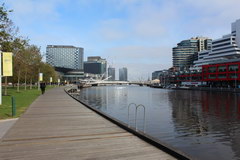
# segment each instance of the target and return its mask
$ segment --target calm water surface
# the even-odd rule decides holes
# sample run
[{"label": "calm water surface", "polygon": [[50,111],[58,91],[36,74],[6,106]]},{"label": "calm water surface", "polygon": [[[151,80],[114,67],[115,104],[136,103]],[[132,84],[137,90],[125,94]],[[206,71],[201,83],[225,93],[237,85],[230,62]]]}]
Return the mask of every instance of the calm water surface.
[{"label": "calm water surface", "polygon": [[[198,159],[209,159],[214,160],[227,159],[240,159],[240,94],[214,92],[198,91],[171,90],[157,89],[145,87],[133,86],[105,86],[101,87],[95,87],[83,89],[79,97],[80,100],[128,124],[128,106],[130,103],[143,104],[146,108],[146,124],[145,131],[146,133],[167,143]],[[140,130],[143,130],[143,109],[139,107],[137,123]],[[132,106],[130,109],[130,125],[135,126],[135,110]]]}]

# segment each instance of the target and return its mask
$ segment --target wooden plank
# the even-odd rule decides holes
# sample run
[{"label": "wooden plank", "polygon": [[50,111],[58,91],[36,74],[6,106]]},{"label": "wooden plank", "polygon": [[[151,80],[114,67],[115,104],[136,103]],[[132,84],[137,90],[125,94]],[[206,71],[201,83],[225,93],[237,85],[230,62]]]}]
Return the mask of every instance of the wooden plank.
[{"label": "wooden plank", "polygon": [[26,112],[15,124],[3,138],[0,144],[0,159],[9,159],[28,160],[32,159],[36,160],[45,159],[58,160],[71,159],[141,159],[176,159],[155,147],[143,141],[137,137],[129,133],[93,112],[67,95],[63,90],[63,88],[55,88],[48,91],[34,102]]}]

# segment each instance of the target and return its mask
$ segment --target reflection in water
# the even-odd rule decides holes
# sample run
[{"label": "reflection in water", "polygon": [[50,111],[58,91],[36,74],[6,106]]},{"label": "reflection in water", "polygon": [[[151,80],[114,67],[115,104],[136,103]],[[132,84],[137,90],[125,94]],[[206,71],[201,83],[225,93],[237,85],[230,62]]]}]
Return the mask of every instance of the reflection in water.
[{"label": "reflection in water", "polygon": [[[129,103],[143,104],[146,108],[146,133],[154,137],[158,138],[187,153],[198,159],[240,159],[240,148],[238,145],[240,142],[240,138],[238,137],[240,129],[240,95],[237,94],[199,91],[167,90],[133,86],[109,86],[105,87],[95,87],[84,89],[82,90],[79,98],[86,103],[103,111],[126,123],[127,123],[127,107]],[[138,127],[139,129],[143,128],[143,114],[139,111]],[[131,119],[130,125],[134,125],[134,116],[135,112],[133,108],[130,113]]]},{"label": "reflection in water", "polygon": [[[176,91],[172,92],[169,92],[169,101],[171,102],[172,112],[173,121],[174,121],[175,130],[178,134],[183,139],[179,145],[184,144],[184,151],[189,152],[193,155],[202,159],[233,159],[240,156],[240,149],[237,145],[240,139],[236,133],[240,130],[239,111],[239,95],[228,93],[207,92],[191,91]],[[204,149],[210,154],[202,154],[198,149]]]}]

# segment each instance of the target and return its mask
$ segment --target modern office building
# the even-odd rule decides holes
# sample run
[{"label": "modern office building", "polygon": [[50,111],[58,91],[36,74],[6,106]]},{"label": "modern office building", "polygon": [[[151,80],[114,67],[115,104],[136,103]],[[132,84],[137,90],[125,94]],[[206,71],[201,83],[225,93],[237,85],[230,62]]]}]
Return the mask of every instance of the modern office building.
[{"label": "modern office building", "polygon": [[173,53],[173,67],[177,68],[178,70],[182,70],[187,69],[192,66],[193,66],[193,62],[198,59],[198,52],[200,51],[207,50],[211,48],[211,39],[209,39],[205,37],[195,37],[197,38],[193,38],[186,40],[184,40],[177,44],[177,47],[175,47],[172,49]]},{"label": "modern office building", "polygon": [[93,57],[88,57],[88,59],[85,63],[84,61],[84,72],[89,74],[98,75],[102,75],[102,77],[106,77],[107,71],[107,63],[106,59],[102,59],[101,57],[97,56],[91,56]]},{"label": "modern office building", "polygon": [[128,72],[126,67],[122,67],[124,68],[120,68],[119,71],[119,81],[128,81]]},{"label": "modern office building", "polygon": [[54,67],[58,67],[72,69],[83,70],[83,59],[84,49],[79,47],[70,46],[62,45],[48,45],[46,49],[46,62]]},{"label": "modern office building", "polygon": [[70,46],[62,45],[48,45],[46,49],[46,62],[54,67],[56,72],[58,72],[62,79],[63,80],[71,81],[72,82],[76,82],[80,79],[84,78],[83,65],[83,59],[84,49],[79,47]]},{"label": "modern office building", "polygon": [[109,65],[108,72],[108,78],[109,76],[108,80],[111,81],[115,81],[115,68],[114,68],[110,66]]},{"label": "modern office building", "polygon": [[203,51],[198,53],[199,57],[198,60],[194,61],[195,66],[199,66],[211,64],[224,63],[226,62],[227,63],[234,61],[237,59],[240,61],[240,19],[232,23],[231,28],[231,33],[227,35],[225,35],[221,38],[219,39],[213,40],[211,44],[212,48],[211,49],[207,51]]}]

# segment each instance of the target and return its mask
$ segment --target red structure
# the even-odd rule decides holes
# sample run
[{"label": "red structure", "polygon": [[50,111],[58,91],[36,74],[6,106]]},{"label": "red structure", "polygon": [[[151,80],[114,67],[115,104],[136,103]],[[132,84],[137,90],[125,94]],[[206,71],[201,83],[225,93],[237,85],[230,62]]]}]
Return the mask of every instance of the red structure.
[{"label": "red structure", "polygon": [[240,62],[234,62],[230,63],[223,63],[219,64],[205,65],[202,66],[202,80],[205,81],[225,81],[240,80],[239,77],[239,70]]},{"label": "red structure", "polygon": [[212,85],[218,87],[218,86],[223,87],[229,86],[236,87],[238,83],[239,80],[240,82],[240,62],[231,62],[229,63],[221,63],[217,64],[203,65],[202,67],[202,71],[195,71],[187,73],[182,73],[176,76],[175,82],[177,83],[186,82],[207,82],[208,85]]}]

